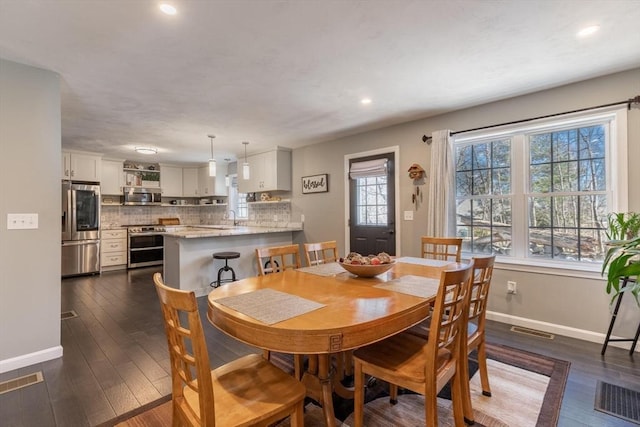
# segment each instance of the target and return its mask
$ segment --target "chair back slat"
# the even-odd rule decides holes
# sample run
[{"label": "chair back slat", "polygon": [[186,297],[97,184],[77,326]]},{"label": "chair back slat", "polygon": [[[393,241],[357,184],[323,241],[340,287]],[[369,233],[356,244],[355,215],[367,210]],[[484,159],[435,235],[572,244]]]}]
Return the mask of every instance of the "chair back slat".
[{"label": "chair back slat", "polygon": [[299,246],[294,244],[295,245],[289,245],[273,247],[261,248],[256,248],[256,255],[259,275],[281,272],[288,269],[295,269],[301,267],[301,261],[300,257]]},{"label": "chair back slat", "polygon": [[[196,298],[193,291],[185,291],[170,287],[163,284],[161,273],[155,273],[153,277],[157,292],[159,297],[165,325],[172,371],[172,389],[173,399],[179,404],[182,411],[189,417],[197,420],[202,425],[212,425],[215,413],[212,382],[210,374],[210,363]],[[185,385],[198,393],[200,410],[199,417],[184,400],[184,390]]]},{"label": "chair back slat", "polygon": [[435,237],[423,236],[421,239],[421,252],[423,258],[460,262],[461,260],[462,238]]},{"label": "chair back slat", "polygon": [[[439,287],[431,317],[429,337],[425,346],[428,361],[438,361],[438,352],[446,350],[456,359],[462,336],[466,338],[466,322],[466,317],[465,313],[468,291],[469,293],[472,281],[473,262],[464,267],[454,270],[446,270],[442,272]],[[434,375],[438,367],[430,362],[425,369],[433,370],[430,375]],[[432,335],[438,339],[431,339]]]},{"label": "chair back slat", "polygon": [[337,243],[334,239],[333,241],[320,242],[316,243],[305,243],[304,247],[306,262],[308,266],[313,266],[338,261]]},{"label": "chair back slat", "polygon": [[486,312],[486,308],[489,290],[491,282],[495,259],[495,255],[484,257],[474,257],[474,276],[473,283],[469,297],[469,320],[479,322],[484,319]]}]

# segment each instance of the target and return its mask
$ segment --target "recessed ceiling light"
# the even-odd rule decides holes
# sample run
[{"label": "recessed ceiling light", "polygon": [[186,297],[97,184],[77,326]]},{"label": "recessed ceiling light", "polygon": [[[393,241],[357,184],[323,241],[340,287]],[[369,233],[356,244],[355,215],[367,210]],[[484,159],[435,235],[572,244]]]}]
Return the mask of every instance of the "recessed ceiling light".
[{"label": "recessed ceiling light", "polygon": [[364,98],[360,100],[361,104],[366,105],[371,103],[373,101],[369,98]]},{"label": "recessed ceiling light", "polygon": [[169,4],[164,3],[159,5],[160,10],[164,13],[168,15],[173,15],[177,14],[177,9],[173,6]]},{"label": "recessed ceiling light", "polygon": [[601,27],[597,25],[593,25],[581,29],[576,35],[577,37],[581,38],[589,36],[597,32],[600,28]]}]

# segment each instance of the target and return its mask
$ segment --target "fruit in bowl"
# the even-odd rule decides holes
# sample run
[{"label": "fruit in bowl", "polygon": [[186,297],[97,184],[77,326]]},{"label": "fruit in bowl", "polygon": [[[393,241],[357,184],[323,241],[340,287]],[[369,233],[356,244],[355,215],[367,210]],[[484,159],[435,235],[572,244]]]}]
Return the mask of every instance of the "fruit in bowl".
[{"label": "fruit in bowl", "polygon": [[346,257],[339,260],[340,265],[347,271],[360,277],[373,277],[383,273],[391,269],[395,261],[387,254],[383,252],[376,255],[363,256],[355,252],[351,252]]}]

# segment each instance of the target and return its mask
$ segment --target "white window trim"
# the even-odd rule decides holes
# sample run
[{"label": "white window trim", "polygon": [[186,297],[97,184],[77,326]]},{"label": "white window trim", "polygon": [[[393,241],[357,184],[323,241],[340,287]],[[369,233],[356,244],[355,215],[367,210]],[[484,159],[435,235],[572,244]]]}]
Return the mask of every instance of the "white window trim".
[{"label": "white window trim", "polygon": [[[452,136],[454,146],[462,144],[507,137],[512,139],[512,171],[518,167],[523,171],[528,171],[527,157],[523,151],[527,148],[526,135],[565,126],[574,127],[594,122],[610,121],[608,143],[606,149],[607,161],[607,201],[610,212],[626,212],[628,208],[628,144],[627,109],[617,106],[591,110],[587,112],[571,113],[565,115],[531,121],[531,122],[494,127],[489,129],[468,132]],[[573,277],[596,278],[600,276],[601,263],[566,262],[525,257],[525,244],[513,245],[513,255],[508,257],[496,255],[496,267],[500,269],[538,273],[551,273]],[[525,187],[528,182],[528,173],[513,174],[512,183],[514,189],[519,189],[518,194],[512,195],[512,206],[518,206],[521,212],[526,212],[526,194]],[[512,217],[513,236],[526,236],[527,217],[516,218]],[[471,258],[473,253],[463,253],[464,258]],[[521,163],[515,163],[517,158]]]}]

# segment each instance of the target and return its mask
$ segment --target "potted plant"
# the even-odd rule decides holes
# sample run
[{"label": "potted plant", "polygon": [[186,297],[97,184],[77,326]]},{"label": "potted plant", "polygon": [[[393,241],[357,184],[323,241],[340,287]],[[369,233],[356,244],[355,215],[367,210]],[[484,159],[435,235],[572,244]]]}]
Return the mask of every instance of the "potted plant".
[{"label": "potted plant", "polygon": [[640,275],[640,212],[627,212],[625,213],[609,213],[608,218],[608,227],[606,233],[609,247],[604,258],[602,270],[602,275],[607,274],[607,283],[606,290],[608,294],[612,294],[611,304],[623,292],[629,292],[634,295],[636,302],[640,308],[640,283],[637,279]]},{"label": "potted plant", "polygon": [[158,172],[154,172],[144,171],[145,172],[141,172],[141,180],[142,186],[149,187],[159,187],[159,183],[160,175]]}]

